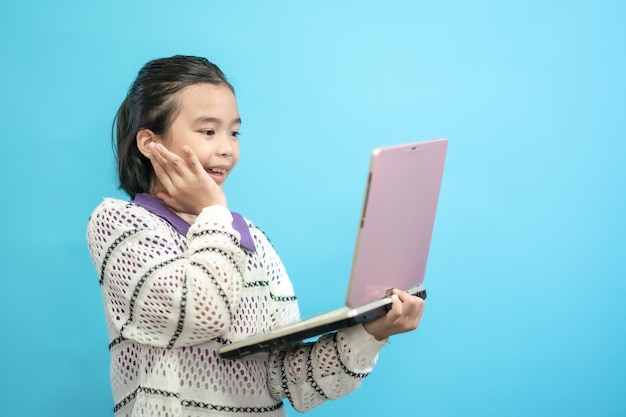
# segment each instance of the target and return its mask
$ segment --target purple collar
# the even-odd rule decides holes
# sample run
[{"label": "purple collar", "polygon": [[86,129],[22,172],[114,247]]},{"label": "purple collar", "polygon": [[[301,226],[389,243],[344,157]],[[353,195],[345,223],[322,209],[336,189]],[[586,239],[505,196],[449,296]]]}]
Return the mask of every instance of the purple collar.
[{"label": "purple collar", "polygon": [[[169,222],[181,235],[186,236],[191,225],[151,195],[147,193],[138,193],[132,201],[138,205]],[[240,235],[240,245],[249,251],[255,252],[256,248],[246,222],[242,216],[235,212],[231,212],[233,219],[232,226]]]}]

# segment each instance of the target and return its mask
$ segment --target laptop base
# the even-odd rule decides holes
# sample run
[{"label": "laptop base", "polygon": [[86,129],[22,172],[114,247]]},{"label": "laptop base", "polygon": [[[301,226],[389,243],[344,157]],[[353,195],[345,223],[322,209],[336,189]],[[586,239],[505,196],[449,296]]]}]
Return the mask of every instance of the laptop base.
[{"label": "laptop base", "polygon": [[[269,350],[278,346],[299,342],[316,336],[320,336],[329,332],[371,321],[386,314],[391,308],[391,298],[387,297],[361,307],[353,308],[346,307],[283,327],[271,330],[271,336],[264,333],[252,336],[241,341],[222,346],[218,351],[221,358],[228,359],[233,359]],[[411,294],[426,300],[427,294],[426,289],[421,285],[406,291]]]}]

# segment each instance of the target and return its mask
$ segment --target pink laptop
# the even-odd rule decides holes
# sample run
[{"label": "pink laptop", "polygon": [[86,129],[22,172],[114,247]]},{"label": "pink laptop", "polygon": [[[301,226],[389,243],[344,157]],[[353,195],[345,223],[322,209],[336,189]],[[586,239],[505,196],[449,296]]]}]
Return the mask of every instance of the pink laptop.
[{"label": "pink laptop", "polygon": [[398,288],[426,299],[426,291],[423,285],[448,143],[447,138],[428,141],[376,148],[372,152],[366,188],[354,253],[345,306],[336,310],[222,346],[218,351],[222,358],[234,358],[268,350],[278,345],[300,341],[342,328],[369,321],[384,315],[389,309],[392,300],[387,296],[391,289]]}]

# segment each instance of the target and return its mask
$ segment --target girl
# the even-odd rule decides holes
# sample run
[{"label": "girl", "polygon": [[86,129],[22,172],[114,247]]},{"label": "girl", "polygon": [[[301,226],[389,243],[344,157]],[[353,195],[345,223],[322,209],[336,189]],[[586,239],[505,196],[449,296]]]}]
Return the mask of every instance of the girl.
[{"label": "girl", "polygon": [[390,313],[374,321],[325,335],[315,342],[277,348],[268,353],[236,360],[222,360],[216,353],[221,345],[298,320],[299,313],[292,285],[275,250],[259,228],[236,213],[229,212],[222,186],[239,158],[238,134],[241,122],[232,86],[218,67],[202,57],[176,56],[149,62],[140,71],[116,115],[116,148],[120,187],[131,196],[131,202],[107,198],[92,212],[86,236],[102,290],[110,341],[111,366],[110,371],[116,416],[284,416],[283,399],[287,398],[296,410],[304,411],[353,391],[371,371],[379,352],[389,336],[417,328],[424,306],[422,299],[395,290]]}]

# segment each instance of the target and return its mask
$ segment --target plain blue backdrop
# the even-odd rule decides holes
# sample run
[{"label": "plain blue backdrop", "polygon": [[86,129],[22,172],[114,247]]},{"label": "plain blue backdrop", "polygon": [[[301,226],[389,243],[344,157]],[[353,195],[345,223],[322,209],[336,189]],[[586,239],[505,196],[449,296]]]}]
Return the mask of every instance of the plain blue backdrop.
[{"label": "plain blue backdrop", "polygon": [[457,416],[626,416],[626,266],[625,212],[626,8],[620,1],[300,1],[40,1],[4,1],[0,6],[0,116],[2,130],[1,195],[2,270],[1,275],[0,416],[111,416],[113,404],[109,388],[107,338],[97,275],[86,248],[85,225],[91,210],[106,196],[118,197],[110,138],[112,118],[139,68],[150,59],[181,53],[207,56],[224,70],[236,88],[243,122],[241,162],[226,187],[230,206],[263,226],[283,258],[307,316],[342,304],[371,147],[439,137],[449,137],[449,151],[427,272],[429,299],[419,331],[395,337],[382,351],[375,371],[355,393],[308,413],[312,416],[378,415]]}]

